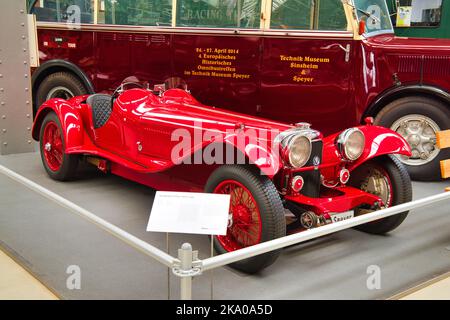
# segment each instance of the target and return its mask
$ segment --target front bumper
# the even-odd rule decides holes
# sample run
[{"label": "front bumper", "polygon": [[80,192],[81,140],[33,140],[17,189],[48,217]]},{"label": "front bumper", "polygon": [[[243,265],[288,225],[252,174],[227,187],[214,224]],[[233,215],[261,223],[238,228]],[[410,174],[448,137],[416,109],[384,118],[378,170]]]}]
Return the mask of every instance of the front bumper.
[{"label": "front bumper", "polygon": [[320,197],[314,198],[303,195],[285,196],[285,201],[290,201],[300,206],[306,210],[312,211],[319,215],[327,215],[330,213],[335,213],[346,212],[362,205],[367,205],[370,207],[383,205],[382,201],[378,196],[368,193],[356,188],[348,186],[343,186],[332,189],[328,189],[321,193]]}]

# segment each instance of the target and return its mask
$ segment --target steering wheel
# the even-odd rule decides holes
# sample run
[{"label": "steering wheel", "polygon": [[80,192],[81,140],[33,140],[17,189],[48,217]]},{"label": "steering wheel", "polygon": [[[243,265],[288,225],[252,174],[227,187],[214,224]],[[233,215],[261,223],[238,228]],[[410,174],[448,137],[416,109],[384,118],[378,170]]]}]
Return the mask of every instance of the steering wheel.
[{"label": "steering wheel", "polygon": [[140,88],[145,89],[147,88],[143,85],[139,83],[133,82],[125,82],[115,89],[116,90],[112,93],[111,100],[111,106],[115,105],[114,104],[114,102],[119,95],[125,90],[124,87],[130,85],[134,85]]}]

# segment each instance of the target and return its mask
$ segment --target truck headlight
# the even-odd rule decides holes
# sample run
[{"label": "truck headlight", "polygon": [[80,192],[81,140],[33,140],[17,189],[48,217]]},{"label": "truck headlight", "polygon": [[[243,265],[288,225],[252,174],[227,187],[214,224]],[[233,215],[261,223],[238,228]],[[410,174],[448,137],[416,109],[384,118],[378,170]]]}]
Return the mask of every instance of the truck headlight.
[{"label": "truck headlight", "polygon": [[306,164],[310,157],[312,148],[310,139],[308,137],[301,135],[293,135],[287,139],[285,146],[284,157],[285,157],[285,161],[289,163],[292,167],[297,168],[303,167]]},{"label": "truck headlight", "polygon": [[362,154],[364,150],[365,146],[365,137],[361,130],[357,128],[351,128],[342,132],[339,136],[337,140],[337,145],[340,152],[347,160],[354,161],[358,159]]}]

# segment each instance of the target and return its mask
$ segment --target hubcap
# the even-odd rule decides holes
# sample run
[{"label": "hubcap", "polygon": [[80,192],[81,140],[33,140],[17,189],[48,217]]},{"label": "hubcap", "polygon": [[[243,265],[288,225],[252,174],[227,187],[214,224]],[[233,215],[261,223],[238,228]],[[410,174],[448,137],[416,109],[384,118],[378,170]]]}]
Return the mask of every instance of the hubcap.
[{"label": "hubcap", "polygon": [[[384,207],[388,207],[392,206],[393,200],[393,189],[391,181],[389,176],[385,170],[381,168],[371,168],[367,176],[362,183],[360,188],[364,191],[371,194],[378,196],[383,202]],[[369,210],[359,209],[355,209],[355,215],[360,215],[367,212]]]},{"label": "hubcap", "polygon": [[403,156],[398,156],[403,163],[408,165],[415,166],[423,165],[432,161],[439,154],[439,150],[436,145],[436,133],[441,130],[438,125],[431,119],[422,115],[415,114],[403,117],[397,120],[390,128],[404,137],[411,147],[412,151],[412,155],[410,158]]},{"label": "hubcap", "polygon": [[63,159],[63,147],[62,140],[60,132],[58,125],[54,122],[50,120],[45,126],[43,135],[41,143],[42,143],[43,149],[44,158],[48,168],[53,171],[58,171],[61,167]]},{"label": "hubcap", "polygon": [[72,92],[72,91],[67,88],[62,86],[57,86],[59,87],[52,88],[47,95],[47,99],[45,100],[49,100],[53,98],[59,98],[67,100],[74,97],[75,96]]},{"label": "hubcap", "polygon": [[224,194],[230,194],[230,209],[227,232],[226,236],[217,236],[217,239],[223,248],[228,251],[233,251],[259,243],[261,240],[262,229],[260,212],[259,211],[256,201],[249,190],[244,185],[237,181],[232,180],[222,181],[215,189],[213,193]]}]

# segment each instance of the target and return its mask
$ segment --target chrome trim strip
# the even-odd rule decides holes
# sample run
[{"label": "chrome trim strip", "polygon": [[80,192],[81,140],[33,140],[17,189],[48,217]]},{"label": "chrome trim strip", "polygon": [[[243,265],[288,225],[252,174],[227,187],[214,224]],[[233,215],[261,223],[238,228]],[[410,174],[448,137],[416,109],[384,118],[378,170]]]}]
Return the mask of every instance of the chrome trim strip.
[{"label": "chrome trim strip", "polygon": [[364,38],[368,39],[369,38],[380,35],[387,34],[394,35],[394,32],[395,31],[386,29],[387,30],[381,30],[374,32],[369,33],[365,33],[363,34]]},{"label": "chrome trim strip", "polygon": [[[353,38],[353,33],[348,31],[331,31],[309,30],[298,30],[300,31],[290,30],[283,31],[275,30],[265,30],[255,29],[247,30],[239,29],[201,28],[190,28],[178,27],[176,28],[155,26],[157,27],[145,26],[134,26],[82,24],[78,31],[92,31],[115,32],[138,33],[190,34],[197,34],[202,35],[206,34],[229,36],[267,36],[290,37],[341,38],[349,39]],[[40,29],[66,30],[73,31],[67,28],[67,24],[63,23],[45,22],[37,22],[37,28]]]}]

